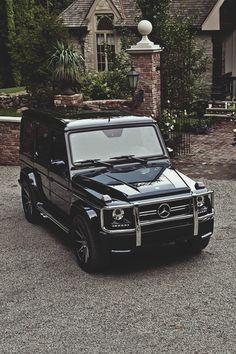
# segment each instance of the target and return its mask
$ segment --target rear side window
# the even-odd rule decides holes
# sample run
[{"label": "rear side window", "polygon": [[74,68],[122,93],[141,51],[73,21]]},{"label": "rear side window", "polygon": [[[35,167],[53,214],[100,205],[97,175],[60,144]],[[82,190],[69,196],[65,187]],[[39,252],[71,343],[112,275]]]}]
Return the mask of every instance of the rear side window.
[{"label": "rear side window", "polygon": [[45,166],[48,166],[50,158],[50,144],[49,129],[47,125],[41,122],[37,124],[36,135],[36,148],[37,162]]},{"label": "rear side window", "polygon": [[32,121],[25,121],[23,124],[21,134],[21,153],[25,154],[29,156],[33,156],[34,152],[34,147],[35,137],[34,130],[34,126]]}]

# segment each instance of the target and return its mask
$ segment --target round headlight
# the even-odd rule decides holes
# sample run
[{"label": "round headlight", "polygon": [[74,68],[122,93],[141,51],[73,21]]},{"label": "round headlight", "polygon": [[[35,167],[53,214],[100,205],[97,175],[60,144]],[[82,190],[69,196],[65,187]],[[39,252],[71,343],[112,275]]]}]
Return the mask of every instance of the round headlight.
[{"label": "round headlight", "polygon": [[204,196],[200,196],[198,197],[197,198],[197,207],[200,208],[203,206],[204,206],[205,202],[205,197]]},{"label": "round headlight", "polygon": [[121,208],[117,208],[113,210],[112,214],[112,218],[116,221],[121,221],[123,218],[125,213],[123,209]]}]

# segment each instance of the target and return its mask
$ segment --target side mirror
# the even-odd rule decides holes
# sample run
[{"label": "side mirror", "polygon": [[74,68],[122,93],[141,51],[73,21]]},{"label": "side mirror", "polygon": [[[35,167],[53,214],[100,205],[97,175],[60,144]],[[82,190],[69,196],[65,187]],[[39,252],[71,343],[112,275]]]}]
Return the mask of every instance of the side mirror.
[{"label": "side mirror", "polygon": [[175,154],[174,155],[174,150],[172,148],[168,147],[167,146],[167,150],[169,154],[170,158],[173,158]]},{"label": "side mirror", "polygon": [[61,173],[65,172],[66,168],[66,164],[65,161],[61,160],[51,160],[51,162],[50,166],[53,172],[57,173]]}]

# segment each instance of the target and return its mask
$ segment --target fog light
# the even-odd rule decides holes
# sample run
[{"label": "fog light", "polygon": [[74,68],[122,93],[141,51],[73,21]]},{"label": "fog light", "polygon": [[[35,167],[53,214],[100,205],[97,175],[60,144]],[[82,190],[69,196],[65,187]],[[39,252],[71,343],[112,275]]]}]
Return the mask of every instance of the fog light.
[{"label": "fog light", "polygon": [[121,221],[123,218],[125,213],[123,209],[121,208],[117,208],[113,210],[112,214],[112,218],[117,221]]}]

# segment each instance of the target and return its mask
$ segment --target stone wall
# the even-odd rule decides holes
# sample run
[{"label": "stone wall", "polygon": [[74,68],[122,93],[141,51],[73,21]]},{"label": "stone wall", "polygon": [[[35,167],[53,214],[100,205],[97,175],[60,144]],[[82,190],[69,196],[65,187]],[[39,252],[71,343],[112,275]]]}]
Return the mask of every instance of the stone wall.
[{"label": "stone wall", "polygon": [[19,163],[19,142],[20,128],[20,124],[21,118],[11,118],[3,117],[5,118],[0,117],[0,165],[18,165]]},{"label": "stone wall", "polygon": [[8,108],[12,108],[16,109],[27,106],[26,107],[30,105],[30,95],[25,92],[23,93],[5,94],[0,94],[0,108],[6,109]]},{"label": "stone wall", "polygon": [[130,101],[126,100],[118,99],[115,99],[111,100],[102,100],[84,101],[83,104],[83,108],[87,108],[97,110],[120,110],[125,109],[125,110],[129,109]]},{"label": "stone wall", "polygon": [[70,96],[58,95],[54,97],[54,105],[57,107],[77,107],[83,109],[90,109],[96,111],[100,110],[104,110],[129,109],[128,107],[130,106],[130,101],[121,99],[96,100],[84,101],[82,99],[82,95],[80,94],[76,94]]}]

